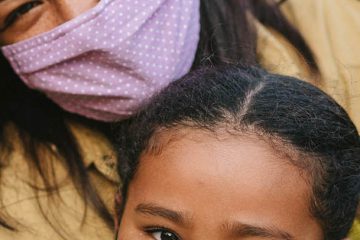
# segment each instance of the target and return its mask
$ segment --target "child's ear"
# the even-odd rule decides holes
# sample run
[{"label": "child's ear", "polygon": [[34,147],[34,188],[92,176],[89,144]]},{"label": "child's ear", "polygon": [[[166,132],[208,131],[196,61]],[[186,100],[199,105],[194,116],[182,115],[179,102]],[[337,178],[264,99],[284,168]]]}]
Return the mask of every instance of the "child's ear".
[{"label": "child's ear", "polygon": [[122,197],[120,191],[121,190],[118,190],[115,195],[114,203],[115,207],[115,211],[114,224],[115,232],[117,233],[119,229],[120,221],[121,207],[122,201]]}]

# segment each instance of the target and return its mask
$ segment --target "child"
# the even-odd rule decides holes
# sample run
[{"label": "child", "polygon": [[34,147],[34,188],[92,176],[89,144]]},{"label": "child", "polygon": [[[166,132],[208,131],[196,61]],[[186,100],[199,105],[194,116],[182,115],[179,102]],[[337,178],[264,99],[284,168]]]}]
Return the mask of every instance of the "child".
[{"label": "child", "polygon": [[345,111],[333,100],[323,92],[309,84],[294,78],[271,74],[257,68],[227,67],[220,69],[206,69],[195,72],[172,84],[155,97],[127,126],[123,126],[120,141],[120,172],[123,182],[118,239],[125,240],[138,239],[174,240],[203,239],[269,239],[340,240],[347,236],[353,223],[359,198],[360,180],[360,144],[358,132]]}]

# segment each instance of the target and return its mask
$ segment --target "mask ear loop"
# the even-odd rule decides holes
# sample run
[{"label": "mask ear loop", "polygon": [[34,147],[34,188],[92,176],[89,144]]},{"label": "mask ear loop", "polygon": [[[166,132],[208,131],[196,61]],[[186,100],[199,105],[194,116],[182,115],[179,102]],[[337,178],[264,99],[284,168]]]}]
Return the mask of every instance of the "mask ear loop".
[{"label": "mask ear loop", "polygon": [[115,226],[115,240],[118,240],[119,234],[119,230],[121,210],[122,197],[121,194],[121,189],[119,188],[115,194],[114,204],[115,206],[115,218],[114,222]]}]

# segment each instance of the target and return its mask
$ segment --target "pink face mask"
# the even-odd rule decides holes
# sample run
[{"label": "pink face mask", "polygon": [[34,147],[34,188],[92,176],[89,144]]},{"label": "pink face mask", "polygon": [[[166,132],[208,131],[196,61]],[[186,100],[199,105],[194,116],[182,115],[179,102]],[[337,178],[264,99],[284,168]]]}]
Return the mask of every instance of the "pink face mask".
[{"label": "pink face mask", "polygon": [[101,0],[96,7],[82,15],[50,31],[25,41],[3,47],[2,51],[16,72],[29,87],[43,92],[51,99],[66,110],[91,118],[104,121],[113,121],[123,119],[134,113],[142,103],[157,91],[188,72],[193,62],[199,37],[200,22],[199,18],[199,0]]}]

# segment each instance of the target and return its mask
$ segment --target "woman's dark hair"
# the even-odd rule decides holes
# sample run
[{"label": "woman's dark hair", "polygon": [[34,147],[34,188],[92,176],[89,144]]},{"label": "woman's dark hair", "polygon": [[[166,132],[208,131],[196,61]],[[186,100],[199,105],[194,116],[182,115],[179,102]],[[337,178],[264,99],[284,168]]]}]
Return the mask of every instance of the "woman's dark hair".
[{"label": "woman's dark hair", "polygon": [[[47,147],[53,153],[51,145],[55,146],[58,154],[62,157],[63,162],[84,200],[94,206],[101,217],[111,226],[113,225],[110,213],[106,209],[100,198],[90,183],[79,149],[78,144],[65,119],[72,118],[89,125],[91,121],[65,112],[42,94],[27,88],[13,71],[4,56],[0,52],[0,151],[0,167],[6,164],[6,153],[11,151],[10,141],[4,133],[6,127],[9,122],[14,123],[20,132],[23,145],[33,169],[40,175],[47,189],[55,192],[59,189],[49,180],[53,177],[46,172],[52,172],[48,168],[49,164],[42,157],[38,150],[39,146]],[[251,13],[258,21],[280,33],[298,50],[313,69],[317,69],[313,55],[298,31],[289,23],[279,9],[275,1],[263,0],[201,0],[201,32],[200,41],[194,64],[194,68],[200,65],[209,64],[219,64],[225,62],[235,62],[256,63],[256,29],[246,16]],[[3,209],[0,213],[0,225],[14,231],[14,227],[4,218]],[[96,124],[101,131],[107,131],[109,127],[105,124]]]},{"label": "woman's dark hair", "polygon": [[352,225],[358,204],[360,188],[360,140],[356,128],[345,111],[331,98],[317,88],[303,81],[293,78],[268,73],[261,69],[254,67],[233,67],[229,66],[217,69],[206,68],[196,71],[173,83],[151,100],[148,105],[126,124],[120,124],[118,131],[119,135],[119,172],[123,181],[122,196],[125,205],[129,184],[136,174],[143,152],[161,151],[162,146],[153,147],[158,136],[165,132],[170,132],[183,127],[199,130],[232,134],[252,134],[263,139],[273,146],[282,153],[287,154],[289,161],[300,169],[309,180],[312,191],[309,201],[309,210],[322,226],[326,240],[340,240],[346,237]]},{"label": "woman's dark hair", "polygon": [[[8,164],[8,157],[11,152],[13,139],[9,139],[6,129],[10,123],[15,125],[20,137],[30,168],[34,170],[33,174],[40,177],[43,187],[36,187],[36,190],[42,190],[47,192],[56,194],[59,189],[59,183],[55,179],[53,175],[56,171],[54,171],[51,155],[44,155],[44,149],[61,161],[68,171],[68,174],[72,179],[78,192],[83,198],[86,206],[90,204],[104,220],[108,223],[109,227],[113,227],[113,218],[105,206],[95,189],[90,182],[79,148],[77,140],[69,128],[67,121],[72,120],[83,122],[93,128],[100,129],[106,133],[108,130],[107,126],[67,113],[39,92],[31,90],[20,80],[4,57],[0,54],[1,78],[0,85],[0,170]],[[0,225],[10,230],[16,230],[14,226],[10,225],[5,219],[5,211],[0,211]],[[58,232],[60,236],[64,237],[59,225],[49,221],[53,226],[54,230]],[[39,205],[40,210],[44,212],[44,216],[47,220],[45,212],[49,209],[44,209]],[[0,182],[1,180],[1,170],[0,172]]]},{"label": "woman's dark hair", "polygon": [[276,31],[291,43],[302,56],[312,73],[318,74],[318,67],[314,55],[304,39],[297,29],[290,23],[280,10],[279,6],[288,0],[284,0],[277,3],[273,0],[201,0],[201,26],[200,41],[194,65],[195,69],[198,65],[210,64],[215,65],[223,63],[229,63],[234,64],[238,63],[247,64],[257,64],[257,32],[253,19]]}]

